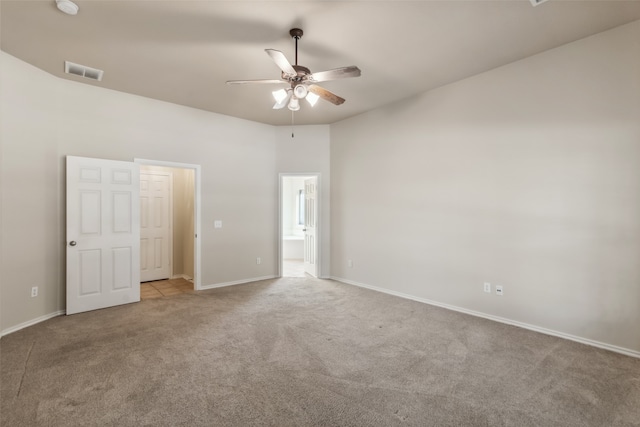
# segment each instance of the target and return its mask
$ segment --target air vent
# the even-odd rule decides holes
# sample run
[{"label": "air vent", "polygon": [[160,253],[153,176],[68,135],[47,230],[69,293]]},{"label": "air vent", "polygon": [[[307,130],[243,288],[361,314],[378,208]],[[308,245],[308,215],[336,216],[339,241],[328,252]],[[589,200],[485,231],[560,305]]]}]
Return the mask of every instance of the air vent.
[{"label": "air vent", "polygon": [[104,71],[97,69],[74,63],[65,60],[65,73],[77,75],[83,77],[94,80],[101,81],[103,76]]},{"label": "air vent", "polygon": [[530,0],[531,3],[534,7],[538,5],[547,1],[549,0]]}]

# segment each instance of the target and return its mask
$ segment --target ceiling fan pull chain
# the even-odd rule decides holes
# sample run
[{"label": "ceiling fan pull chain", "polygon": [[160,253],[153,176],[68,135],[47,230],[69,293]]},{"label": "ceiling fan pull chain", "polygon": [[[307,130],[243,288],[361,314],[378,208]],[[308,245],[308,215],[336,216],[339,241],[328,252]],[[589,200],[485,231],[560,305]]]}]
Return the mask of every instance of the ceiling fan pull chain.
[{"label": "ceiling fan pull chain", "polygon": [[292,129],[291,137],[294,138],[294,111],[291,111],[291,131]]}]

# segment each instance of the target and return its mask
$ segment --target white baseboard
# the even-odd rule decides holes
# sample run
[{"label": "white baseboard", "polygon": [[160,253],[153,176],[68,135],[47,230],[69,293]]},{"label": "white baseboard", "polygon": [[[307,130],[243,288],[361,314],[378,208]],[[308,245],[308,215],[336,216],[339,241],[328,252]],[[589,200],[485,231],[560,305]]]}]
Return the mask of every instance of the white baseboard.
[{"label": "white baseboard", "polygon": [[[51,318],[66,314],[66,310],[60,310],[49,314],[38,317],[6,329],[1,332],[0,337],[4,336],[22,329],[47,320]],[[237,281],[215,284],[203,286],[200,290],[212,289],[254,282],[264,280],[275,279],[278,276],[265,276],[255,278],[245,279]],[[183,275],[178,275],[171,278],[184,278],[187,280],[192,280],[189,276]]]},{"label": "white baseboard", "polygon": [[272,276],[266,276],[254,278],[238,280],[238,281],[227,282],[207,285],[202,286],[200,289],[201,290],[213,289],[218,288],[232,286],[236,285],[249,283],[258,281],[274,279],[278,277],[274,275]]},{"label": "white baseboard", "polygon": [[640,358],[640,352],[633,350],[589,339],[533,325],[501,317],[488,314],[430,300],[403,293],[365,284],[342,278],[331,276],[330,279],[346,284],[356,286],[391,295],[439,307],[506,324],[565,339],[622,354],[636,358]]},{"label": "white baseboard", "polygon": [[172,279],[176,279],[181,278],[191,282],[193,282],[193,278],[185,274],[177,274],[179,275],[174,275],[170,278]]},{"label": "white baseboard", "polygon": [[39,317],[22,323],[6,329],[1,332],[0,337],[7,335],[22,329],[36,324],[58,316],[66,314],[66,310],[60,310],[55,312],[45,315]]}]

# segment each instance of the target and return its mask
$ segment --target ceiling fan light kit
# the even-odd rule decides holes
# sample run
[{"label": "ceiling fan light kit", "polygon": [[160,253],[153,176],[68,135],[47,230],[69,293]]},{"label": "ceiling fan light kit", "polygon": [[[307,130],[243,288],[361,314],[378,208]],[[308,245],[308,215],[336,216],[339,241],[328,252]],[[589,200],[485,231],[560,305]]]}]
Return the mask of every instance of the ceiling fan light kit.
[{"label": "ceiling fan light kit", "polygon": [[316,104],[317,100],[321,98],[336,105],[341,105],[346,100],[319,86],[314,83],[346,78],[361,76],[361,70],[355,66],[342,67],[337,69],[313,73],[306,67],[298,65],[298,40],[303,36],[303,31],[297,27],[288,32],[295,41],[295,65],[291,64],[282,52],[274,49],[264,49],[281,71],[281,80],[231,80],[225,83],[230,84],[289,84],[290,88],[277,90],[272,92],[276,102],[272,109],[283,109],[286,105],[290,111],[298,111],[300,107],[299,99],[306,99],[312,107]]}]

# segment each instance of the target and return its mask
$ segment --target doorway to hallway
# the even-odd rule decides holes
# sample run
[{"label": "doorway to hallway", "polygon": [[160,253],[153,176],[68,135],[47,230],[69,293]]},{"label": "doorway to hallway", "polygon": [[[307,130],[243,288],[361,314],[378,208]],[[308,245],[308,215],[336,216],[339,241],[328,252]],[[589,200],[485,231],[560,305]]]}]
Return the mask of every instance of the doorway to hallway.
[{"label": "doorway to hallway", "polygon": [[194,184],[194,171],[189,169],[150,165],[140,165],[140,214],[141,282],[146,282],[169,279],[183,278],[193,282],[194,274],[194,199],[195,195]]},{"label": "doorway to hallway", "polygon": [[316,278],[319,271],[319,251],[320,243],[318,238],[319,234],[319,223],[318,219],[319,205],[319,174],[311,173],[303,174],[280,174],[280,224],[279,228],[280,276],[285,277],[303,277],[308,274]]},{"label": "doorway to hallway", "polygon": [[[198,238],[200,226],[199,220],[200,198],[200,165],[140,159],[134,161],[140,164],[141,178],[141,196],[144,190],[142,178],[145,174],[153,179],[148,186],[146,201],[141,197],[141,248],[141,258],[146,258],[141,264],[141,283],[164,279],[169,280],[183,279],[193,283],[192,287],[195,291],[200,289],[200,243]],[[166,196],[168,200],[164,203],[161,189],[167,188]],[[157,269],[163,274],[145,274],[145,269],[150,272]],[[159,267],[168,262],[168,267]],[[163,236],[161,240],[156,234]],[[166,181],[166,186],[160,184]],[[144,228],[149,229],[143,233]],[[165,230],[160,232],[161,227]]]}]

